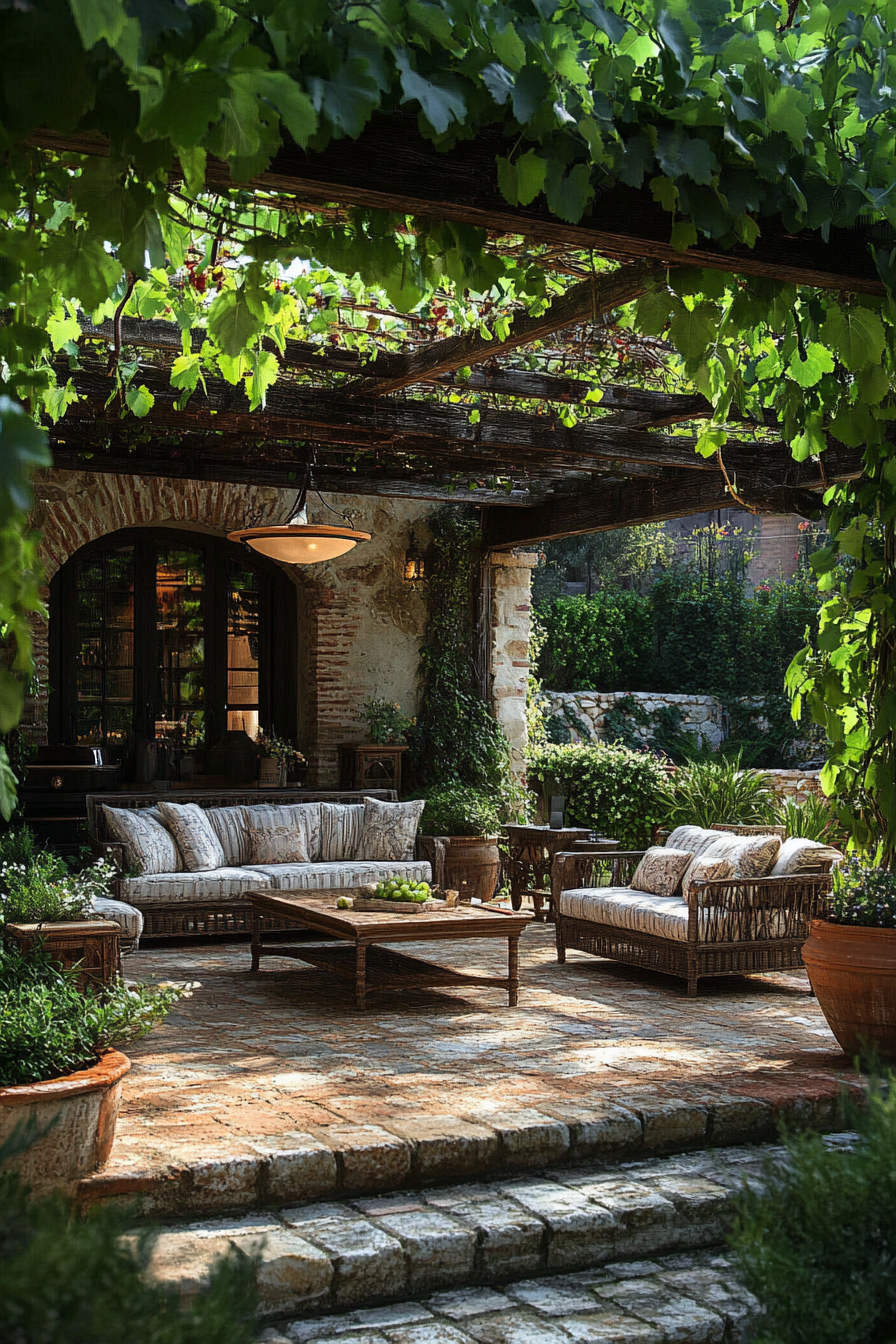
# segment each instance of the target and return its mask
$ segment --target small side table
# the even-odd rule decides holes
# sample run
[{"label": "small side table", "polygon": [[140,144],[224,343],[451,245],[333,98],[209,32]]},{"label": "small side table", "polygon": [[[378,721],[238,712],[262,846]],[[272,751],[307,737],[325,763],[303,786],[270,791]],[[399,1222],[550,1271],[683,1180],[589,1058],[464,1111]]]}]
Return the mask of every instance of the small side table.
[{"label": "small side table", "polygon": [[409,749],[406,745],[390,744],[368,744],[344,743],[338,745],[340,765],[340,787],[344,789],[359,790],[366,788],[393,788],[400,794],[401,786],[402,756]]},{"label": "small side table", "polygon": [[503,828],[508,837],[509,847],[509,872],[512,908],[517,911],[521,908],[523,895],[532,897],[536,920],[544,921],[543,905],[551,907],[551,871],[554,854],[571,848],[575,842],[589,839],[591,832],[589,828],[574,828],[552,829],[548,826],[507,824]]},{"label": "small side table", "polygon": [[111,983],[120,972],[119,942],[121,930],[119,924],[111,920],[83,920],[83,921],[7,924],[4,937],[26,953],[38,945],[42,945],[52,960],[66,969],[79,965],[78,987],[83,991],[87,986],[100,991]]}]

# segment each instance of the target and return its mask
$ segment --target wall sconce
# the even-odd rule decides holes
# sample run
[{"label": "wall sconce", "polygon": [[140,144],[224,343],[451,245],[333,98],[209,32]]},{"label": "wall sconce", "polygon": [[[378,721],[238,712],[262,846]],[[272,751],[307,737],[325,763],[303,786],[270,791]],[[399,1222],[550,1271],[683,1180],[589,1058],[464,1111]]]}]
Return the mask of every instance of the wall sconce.
[{"label": "wall sconce", "polygon": [[403,573],[404,580],[409,583],[419,583],[425,581],[425,558],[416,541],[415,535],[412,529],[409,548],[406,552]]}]

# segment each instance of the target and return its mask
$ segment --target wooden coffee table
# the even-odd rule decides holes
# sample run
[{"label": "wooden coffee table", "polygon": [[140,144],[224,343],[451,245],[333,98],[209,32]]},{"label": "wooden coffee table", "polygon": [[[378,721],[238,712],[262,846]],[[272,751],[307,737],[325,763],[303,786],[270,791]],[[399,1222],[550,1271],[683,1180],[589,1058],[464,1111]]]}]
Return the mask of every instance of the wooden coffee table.
[{"label": "wooden coffee table", "polygon": [[[252,910],[252,971],[258,971],[261,956],[293,957],[328,970],[341,978],[353,981],[357,1006],[364,1009],[368,992],[397,989],[476,985],[508,990],[509,1006],[517,1006],[519,991],[519,939],[532,914],[468,906],[447,908],[412,916],[362,912],[336,908],[337,897],[356,893],[332,890],[311,896],[254,892],[246,894]],[[508,945],[508,973],[506,978],[482,976],[458,972],[380,945],[400,942],[455,941],[471,938],[506,938]],[[329,944],[288,945],[262,942],[265,918],[282,923],[287,920],[336,941]]]}]

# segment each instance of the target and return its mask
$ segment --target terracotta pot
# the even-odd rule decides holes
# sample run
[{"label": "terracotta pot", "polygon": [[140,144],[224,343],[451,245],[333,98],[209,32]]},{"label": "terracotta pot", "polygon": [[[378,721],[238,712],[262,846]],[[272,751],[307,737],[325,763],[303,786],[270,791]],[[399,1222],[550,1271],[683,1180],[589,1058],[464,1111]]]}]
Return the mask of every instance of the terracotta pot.
[{"label": "terracotta pot", "polygon": [[11,1161],[10,1165],[38,1192],[65,1185],[95,1171],[107,1161],[113,1144],[124,1075],[130,1070],[131,1062],[123,1053],[108,1049],[93,1067],[63,1077],[30,1084],[0,1088],[0,1144],[8,1138],[19,1123],[32,1117],[41,1132],[56,1118],[48,1133]]},{"label": "terracotta pot", "polygon": [[[460,892],[462,902],[475,898],[485,901],[490,900],[495,891],[500,873],[500,856],[497,837],[438,837],[445,840],[445,862],[443,882],[444,889],[455,889]],[[420,837],[423,852],[435,870],[433,837]]]},{"label": "terracotta pot", "polygon": [[883,1060],[896,1060],[896,930],[834,924],[820,919],[812,919],[810,934],[801,951],[812,986],[833,1034],[846,1053],[855,1056],[864,1050],[875,1052]]}]

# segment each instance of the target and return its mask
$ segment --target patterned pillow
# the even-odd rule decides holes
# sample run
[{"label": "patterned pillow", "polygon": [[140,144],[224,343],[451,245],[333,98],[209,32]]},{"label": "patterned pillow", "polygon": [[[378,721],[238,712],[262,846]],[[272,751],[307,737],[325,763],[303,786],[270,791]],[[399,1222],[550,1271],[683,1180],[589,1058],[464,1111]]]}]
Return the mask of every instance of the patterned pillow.
[{"label": "patterned pillow", "polygon": [[691,870],[698,859],[713,860],[729,860],[731,865],[729,876],[733,878],[763,878],[769,875],[776,859],[781,845],[780,837],[773,835],[741,837],[726,833],[718,833],[716,841],[693,859],[682,880],[683,893],[686,899],[692,878]]},{"label": "patterned pillow", "polygon": [[825,870],[829,865],[843,862],[844,855],[838,849],[813,840],[796,837],[791,837],[783,842],[776,861],[770,875],[776,877]]},{"label": "patterned pillow", "polygon": [[181,872],[181,859],[173,836],[162,823],[156,809],[138,810],[117,809],[104,805],[103,810],[110,835],[123,845],[125,863],[130,870],[135,870],[139,875]]},{"label": "patterned pillow", "polygon": [[732,861],[728,858],[711,858],[704,856],[700,856],[693,861],[683,879],[682,888],[684,898],[687,902],[691,895],[693,888],[692,884],[697,881],[709,882],[722,881],[732,876]]},{"label": "patterned pillow", "polygon": [[664,847],[653,847],[648,849],[639,863],[631,880],[631,888],[658,896],[670,897],[675,895],[681,879],[693,856],[690,851],[681,850]]},{"label": "patterned pillow", "polygon": [[366,797],[364,805],[364,819],[360,853],[365,861],[401,862],[413,859],[417,828],[425,805],[425,799],[402,803],[383,802]]},{"label": "patterned pillow", "polygon": [[320,804],[321,824],[321,854],[324,862],[337,862],[350,861],[360,857],[367,860],[368,855],[360,849],[364,826],[365,804]]},{"label": "patterned pillow", "polygon": [[[301,861],[318,862],[321,857],[321,805],[317,803],[280,805],[276,804],[257,804],[239,809],[246,833],[251,829],[271,829],[286,827],[300,837],[307,858]],[[246,840],[246,851],[248,854],[248,840]]]},{"label": "patterned pillow", "polygon": [[283,826],[248,828],[248,864],[258,864],[305,863],[309,862],[302,835],[292,824]]},{"label": "patterned pillow", "polygon": [[204,810],[197,804],[175,804],[160,800],[158,806],[164,823],[174,837],[182,855],[186,871],[206,871],[226,866],[225,852]]}]

